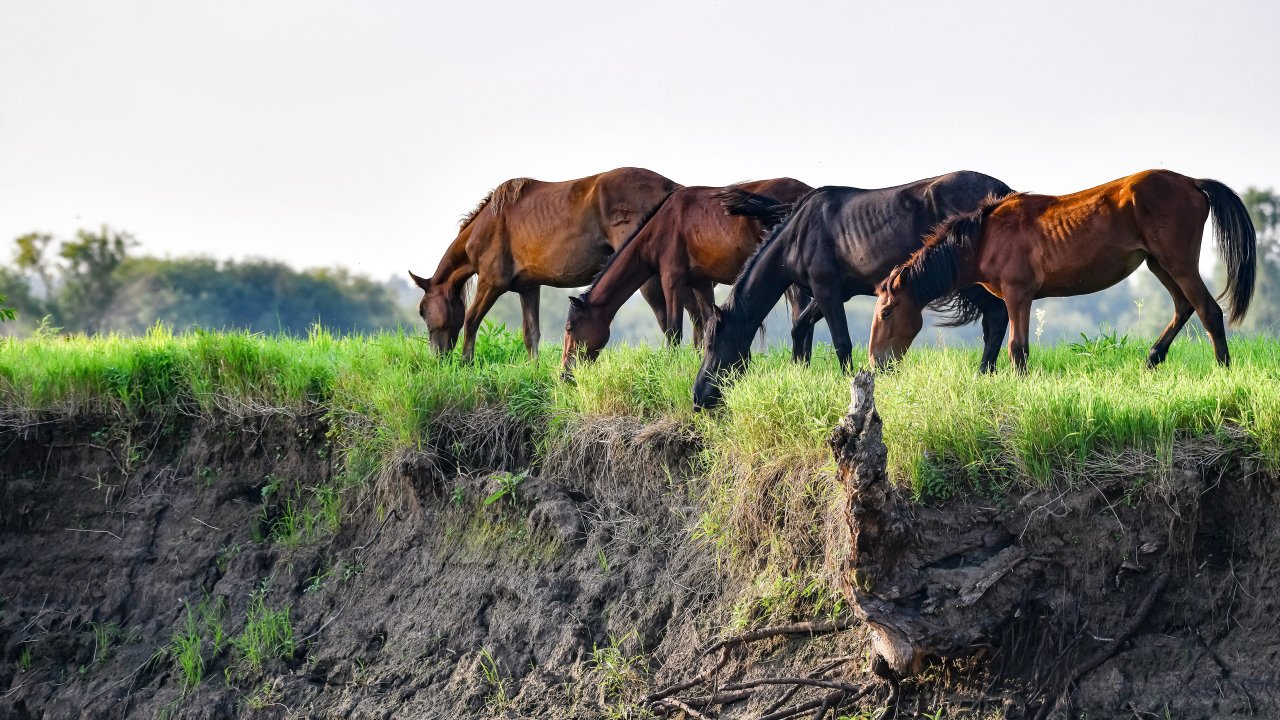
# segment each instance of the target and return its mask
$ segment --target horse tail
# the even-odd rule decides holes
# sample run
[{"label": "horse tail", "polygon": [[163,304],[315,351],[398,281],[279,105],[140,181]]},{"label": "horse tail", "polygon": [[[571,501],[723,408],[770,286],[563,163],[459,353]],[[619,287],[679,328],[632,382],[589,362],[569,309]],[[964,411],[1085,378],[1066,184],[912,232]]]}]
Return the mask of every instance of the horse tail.
[{"label": "horse tail", "polygon": [[791,214],[795,203],[783,203],[771,197],[747,191],[736,186],[715,193],[713,197],[719,200],[726,214],[750,217],[758,220],[766,231],[770,230],[782,223]]},{"label": "horse tail", "polygon": [[1209,179],[1197,179],[1193,183],[1207,198],[1212,213],[1219,252],[1227,266],[1227,285],[1220,297],[1229,296],[1230,318],[1233,325],[1243,319],[1248,309],[1254,289],[1256,273],[1256,233],[1247,208],[1236,193],[1223,183]]}]

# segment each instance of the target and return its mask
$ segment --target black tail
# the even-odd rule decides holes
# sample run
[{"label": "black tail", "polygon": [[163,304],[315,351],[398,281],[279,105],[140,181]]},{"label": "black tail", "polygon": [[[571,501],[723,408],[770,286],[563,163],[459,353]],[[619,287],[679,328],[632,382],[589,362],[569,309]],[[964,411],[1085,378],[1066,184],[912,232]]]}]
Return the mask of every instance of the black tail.
[{"label": "black tail", "polygon": [[1223,183],[1209,179],[1199,179],[1194,181],[1197,188],[1206,196],[1212,213],[1219,252],[1227,267],[1227,285],[1220,297],[1229,296],[1230,320],[1234,325],[1245,317],[1254,290],[1256,270],[1256,239],[1255,230],[1247,209],[1237,194]]},{"label": "black tail", "polygon": [[766,231],[770,230],[782,223],[794,208],[794,204],[781,202],[771,197],[750,192],[736,187],[714,193],[714,197],[719,200],[726,214],[750,217],[758,220]]}]

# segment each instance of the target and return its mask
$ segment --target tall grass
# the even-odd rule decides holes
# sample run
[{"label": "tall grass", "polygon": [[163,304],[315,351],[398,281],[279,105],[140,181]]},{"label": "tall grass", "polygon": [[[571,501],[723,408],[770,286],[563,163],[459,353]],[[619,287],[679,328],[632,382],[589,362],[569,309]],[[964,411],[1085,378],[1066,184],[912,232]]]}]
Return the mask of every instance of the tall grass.
[{"label": "tall grass", "polygon": [[[518,335],[489,327],[480,336],[474,364],[432,354],[423,337],[404,333],[335,337],[319,329],[304,337],[199,332],[175,336],[159,327],[141,338],[50,336],[0,342],[0,412],[12,419],[89,412],[110,413],[122,419],[187,414],[326,411],[343,441],[375,465],[399,450],[425,447],[433,441],[433,422],[443,414],[496,406],[541,432],[558,432],[556,419],[622,414],[646,421],[674,418],[702,434],[710,467],[762,475],[819,471],[830,462],[825,439],[848,405],[848,385],[829,348],[819,348],[811,367],[796,366],[780,351],[755,356],[750,370],[727,390],[721,412],[694,415],[689,396],[699,360],[694,348],[617,347],[607,350],[596,363],[580,366],[573,384],[558,379],[558,349],[547,345],[537,360],[528,360]],[[1162,368],[1148,372],[1142,342],[1035,346],[1028,377],[1018,377],[1005,367],[993,375],[978,376],[976,348],[924,348],[911,351],[894,372],[877,375],[877,394],[893,474],[920,495],[945,494],[966,485],[988,488],[1065,482],[1127,452],[1169,463],[1179,449],[1201,440],[1242,442],[1270,469],[1280,466],[1280,341],[1239,336],[1232,340],[1233,367],[1218,368],[1205,341],[1179,340]]]}]

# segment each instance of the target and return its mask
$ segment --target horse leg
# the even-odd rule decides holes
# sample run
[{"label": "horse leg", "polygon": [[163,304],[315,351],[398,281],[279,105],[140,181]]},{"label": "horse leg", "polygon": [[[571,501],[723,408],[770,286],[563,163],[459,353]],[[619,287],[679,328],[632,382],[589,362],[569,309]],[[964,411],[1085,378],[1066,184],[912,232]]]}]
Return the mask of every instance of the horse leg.
[{"label": "horse leg", "polygon": [[1211,338],[1217,362],[1223,366],[1230,366],[1230,360],[1225,331],[1225,325],[1222,311],[1203,281],[1197,268],[1193,265],[1191,269],[1172,274],[1178,286],[1195,309],[1200,321]]},{"label": "horse leg", "polygon": [[814,326],[820,314],[810,295],[796,285],[792,285],[786,290],[786,295],[790,308],[792,322],[793,362],[809,364],[812,354],[812,345]]},{"label": "horse leg", "polygon": [[540,338],[539,316],[540,292],[540,286],[519,292],[522,310],[523,332],[523,337],[527,352],[530,358],[537,358]]},{"label": "horse leg", "polygon": [[970,299],[981,309],[981,321],[984,343],[980,366],[980,372],[985,374],[995,372],[1001,347],[1004,343],[1004,337],[1009,325],[1009,314],[1005,303],[980,287],[976,286],[966,291]]},{"label": "horse leg", "polygon": [[852,343],[842,302],[837,294],[833,290],[826,288],[820,288],[816,285],[812,288],[814,297],[814,303],[827,322],[831,334],[832,340],[842,371],[846,373],[850,372],[852,364]]},{"label": "horse leg", "polygon": [[1154,258],[1149,256],[1147,260],[1147,266],[1169,293],[1174,303],[1174,316],[1151,349],[1147,362],[1148,368],[1154,368],[1164,361],[1173,340],[1191,316],[1194,308],[1175,280]]},{"label": "horse leg", "polygon": [[672,273],[663,276],[661,280],[662,289],[666,302],[665,312],[667,323],[665,330],[668,347],[674,347],[681,343],[684,318],[684,295],[689,289],[683,277]]},{"label": "horse leg", "polygon": [[1015,293],[1005,292],[1005,302],[1010,322],[1009,354],[1011,362],[1019,374],[1027,374],[1027,362],[1029,354],[1029,332],[1032,297],[1031,293]]},{"label": "horse leg", "polygon": [[660,278],[655,275],[643,284],[640,289],[642,297],[650,307],[661,330],[665,332],[667,328],[666,305]]},{"label": "horse leg", "polygon": [[704,340],[705,324],[711,316],[714,303],[714,293],[713,282],[704,282],[692,286],[688,300],[690,316],[693,324],[693,344],[700,349],[704,346]]},{"label": "horse leg", "polygon": [[498,288],[480,280],[477,284],[476,295],[467,311],[463,325],[464,336],[463,355],[463,361],[469,363],[473,359],[476,334],[482,320],[499,296],[505,292],[505,288]]}]

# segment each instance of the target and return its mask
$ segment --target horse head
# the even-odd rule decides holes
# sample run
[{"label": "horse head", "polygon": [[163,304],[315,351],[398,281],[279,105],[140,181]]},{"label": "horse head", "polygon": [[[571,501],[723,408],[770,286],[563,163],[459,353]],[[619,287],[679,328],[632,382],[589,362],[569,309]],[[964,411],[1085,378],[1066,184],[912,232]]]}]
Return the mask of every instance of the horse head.
[{"label": "horse head", "polygon": [[693,387],[693,402],[695,410],[710,410],[718,406],[722,399],[722,383],[727,373],[745,371],[750,359],[750,343],[753,335],[749,332],[742,332],[730,318],[728,313],[720,307],[713,306],[711,315],[704,327],[705,345],[703,360]]},{"label": "horse head", "polygon": [[869,347],[869,358],[873,368],[886,369],[902,358],[923,326],[923,305],[917,303],[905,285],[899,268],[894,270],[877,289],[877,302],[874,310]]},{"label": "horse head", "polygon": [[443,283],[420,277],[410,271],[409,275],[415,284],[425,292],[419,304],[419,313],[428,327],[431,347],[437,353],[442,355],[450,353],[456,344],[465,316],[465,301],[461,292],[452,291]]},{"label": "horse head", "polygon": [[586,300],[584,296],[570,296],[570,304],[566,321],[562,360],[562,375],[565,380],[571,379],[573,367],[579,359],[593,361],[597,358],[610,337],[609,322]]}]

